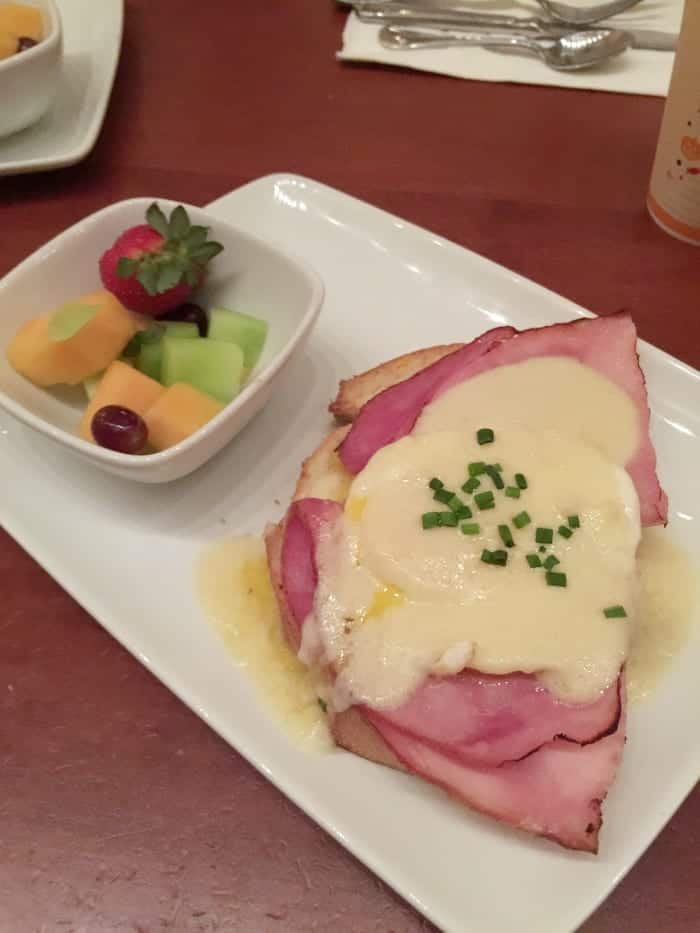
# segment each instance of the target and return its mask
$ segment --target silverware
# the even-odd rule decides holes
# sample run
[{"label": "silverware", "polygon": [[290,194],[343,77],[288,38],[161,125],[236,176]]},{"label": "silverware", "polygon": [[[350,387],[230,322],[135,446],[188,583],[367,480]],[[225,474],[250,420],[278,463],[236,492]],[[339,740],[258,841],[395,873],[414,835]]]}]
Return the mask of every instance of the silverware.
[{"label": "silverware", "polygon": [[[612,0],[587,6],[578,6],[555,0],[536,0],[552,20],[568,25],[583,26],[594,24],[623,12],[637,5],[642,0]],[[368,4],[361,0],[339,0],[337,1],[357,8],[368,5],[377,8],[383,8],[387,14],[401,15],[401,10],[421,10],[433,13],[472,12],[461,0],[371,0]]]},{"label": "silverware", "polygon": [[556,37],[529,35],[504,30],[499,33],[483,30],[452,32],[443,29],[432,32],[395,26],[385,26],[380,30],[379,39],[383,47],[393,50],[433,49],[455,46],[476,46],[534,53],[551,68],[562,71],[577,70],[594,66],[622,53],[629,47],[629,37],[625,32],[607,29],[589,30],[569,33]]},{"label": "silverware", "polygon": [[610,18],[638,4],[641,0],[612,0],[602,3],[584,7],[577,6],[555,0],[537,0],[538,3],[552,19],[570,25],[583,26],[593,24]]},{"label": "silverware", "polygon": [[[449,9],[442,6],[408,5],[377,0],[357,3],[355,11],[359,19],[367,23],[401,26],[406,23],[419,28],[437,28],[446,27],[471,30],[476,27],[488,29],[508,29],[529,35],[533,34],[554,37],[572,32],[561,23],[551,21],[541,17],[520,17],[481,13],[455,6]],[[677,40],[676,34],[654,30],[631,29],[625,30],[631,38],[630,47],[638,49],[649,49],[665,51],[675,51]]]}]

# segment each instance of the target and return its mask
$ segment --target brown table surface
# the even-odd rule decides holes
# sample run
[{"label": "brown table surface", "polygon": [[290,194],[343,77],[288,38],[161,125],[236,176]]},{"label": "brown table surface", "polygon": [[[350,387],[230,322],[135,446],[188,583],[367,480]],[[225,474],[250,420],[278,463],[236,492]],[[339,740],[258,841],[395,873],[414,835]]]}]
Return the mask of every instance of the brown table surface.
[{"label": "brown table surface", "polygon": [[[81,164],[63,171],[0,180],[0,275],[64,227],[110,202],[142,194],[202,204],[266,172],[300,172],[380,206],[496,260],[601,314],[625,307],[633,312],[642,336],[697,367],[700,363],[699,251],[662,234],[645,214],[644,196],[662,110],[661,99],[463,81],[378,67],[341,65],[334,59],[345,17],[329,0],[206,0],[127,0],[123,53],[106,121],[95,151]],[[434,929],[289,802],[92,621],[8,536],[0,533],[0,932],[63,933],[182,931],[401,933]],[[700,929],[700,793],[696,790],[617,890],[582,928],[587,933],[687,933]]]}]

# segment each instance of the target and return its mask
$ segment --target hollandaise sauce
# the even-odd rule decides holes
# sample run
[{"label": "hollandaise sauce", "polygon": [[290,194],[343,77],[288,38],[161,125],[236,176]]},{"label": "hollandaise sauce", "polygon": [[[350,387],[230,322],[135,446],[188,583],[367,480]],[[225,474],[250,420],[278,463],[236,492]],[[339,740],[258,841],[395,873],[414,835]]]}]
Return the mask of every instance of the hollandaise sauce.
[{"label": "hollandaise sauce", "polygon": [[276,601],[268,573],[264,544],[259,537],[245,536],[215,542],[204,549],[196,568],[196,584],[201,603],[209,621],[221,637],[236,664],[245,670],[256,686],[261,697],[284,728],[298,741],[321,749],[330,747],[331,742],[318,695],[318,686],[311,671],[292,654],[283,638]]},{"label": "hollandaise sauce", "polygon": [[332,692],[323,696],[338,711],[356,702],[387,709],[402,703],[428,675],[445,676],[469,667],[488,673],[530,672],[563,701],[592,702],[614,679],[626,664],[628,691],[634,701],[647,695],[684,643],[693,613],[695,571],[664,530],[640,530],[638,493],[624,468],[640,443],[639,414],[629,397],[610,380],[573,360],[553,357],[500,367],[452,387],[424,409],[411,434],[378,450],[359,474],[350,478],[336,462],[331,477],[318,475],[324,486],[307,493],[344,501],[343,515],[332,533],[322,536],[317,556],[319,576],[314,612],[305,622],[299,661],[292,657],[282,637],[261,543],[248,537],[210,547],[199,568],[199,586],[205,608],[233,655],[245,666],[279,716],[301,735],[325,735],[317,688],[305,665],[331,664],[337,672]]}]

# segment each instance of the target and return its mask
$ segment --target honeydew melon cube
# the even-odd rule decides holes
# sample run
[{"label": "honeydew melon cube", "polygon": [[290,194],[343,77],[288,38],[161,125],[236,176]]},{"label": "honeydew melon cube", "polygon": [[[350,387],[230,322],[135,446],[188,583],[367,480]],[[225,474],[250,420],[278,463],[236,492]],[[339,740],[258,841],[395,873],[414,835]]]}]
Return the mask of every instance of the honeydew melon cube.
[{"label": "honeydew melon cube", "polygon": [[249,373],[258,362],[268,333],[268,322],[262,319],[236,311],[224,308],[215,308],[210,311],[209,319],[208,336],[212,339],[235,343],[242,349],[244,357],[244,369]]},{"label": "honeydew melon cube", "polygon": [[161,342],[162,349],[161,380],[165,386],[171,386],[177,383],[186,383],[225,404],[232,400],[239,392],[243,367],[243,351],[235,344],[208,338],[201,338],[194,340],[184,340],[165,336]]}]

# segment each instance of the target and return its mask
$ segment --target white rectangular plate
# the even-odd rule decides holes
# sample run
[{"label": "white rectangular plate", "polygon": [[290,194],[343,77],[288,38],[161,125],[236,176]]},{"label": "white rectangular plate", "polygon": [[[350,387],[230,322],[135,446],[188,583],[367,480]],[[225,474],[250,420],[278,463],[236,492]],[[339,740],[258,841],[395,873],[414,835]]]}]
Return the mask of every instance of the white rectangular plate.
[{"label": "white rectangular plate", "polygon": [[0,176],[67,167],[86,157],[93,148],[103,122],[112,87],[121,47],[123,20],[123,0],[56,0],[63,26],[64,48],[61,76],[56,98],[49,112],[38,123],[24,131],[0,141]]},{"label": "white rectangular plate", "polygon": [[[186,479],[160,487],[143,487],[103,474],[75,460],[5,415],[0,418],[0,473],[6,494],[0,503],[0,519],[8,530],[92,615],[208,723],[329,832],[445,931],[452,933],[570,933],[605,897],[657,834],[700,776],[700,745],[693,739],[700,724],[700,626],[651,701],[631,711],[626,755],[619,777],[606,803],[601,855],[594,859],[506,829],[466,811],[426,784],[344,753],[317,755],[298,749],[280,731],[206,623],[193,595],[191,572],[203,542],[223,535],[259,531],[290,496],[301,460],[328,429],[327,405],[339,380],[400,352],[434,343],[468,339],[499,323],[523,328],[586,315],[582,309],[503,268],[383,212],[309,180],[282,175],[263,178],[214,202],[208,209],[245,230],[276,241],[313,264],[325,281],[328,296],[310,343],[267,408],[211,463]],[[700,565],[700,539],[692,534],[700,495],[700,374],[656,349],[642,345],[642,362],[647,374],[661,474],[671,500],[671,531]]]}]

